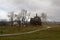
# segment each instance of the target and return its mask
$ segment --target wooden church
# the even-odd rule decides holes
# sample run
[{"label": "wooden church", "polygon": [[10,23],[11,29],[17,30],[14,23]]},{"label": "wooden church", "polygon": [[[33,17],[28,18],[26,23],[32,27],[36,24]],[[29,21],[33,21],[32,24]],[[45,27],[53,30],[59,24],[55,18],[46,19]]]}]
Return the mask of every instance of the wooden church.
[{"label": "wooden church", "polygon": [[36,14],[37,15],[33,18],[31,18],[30,23],[32,25],[42,25],[41,18]]}]

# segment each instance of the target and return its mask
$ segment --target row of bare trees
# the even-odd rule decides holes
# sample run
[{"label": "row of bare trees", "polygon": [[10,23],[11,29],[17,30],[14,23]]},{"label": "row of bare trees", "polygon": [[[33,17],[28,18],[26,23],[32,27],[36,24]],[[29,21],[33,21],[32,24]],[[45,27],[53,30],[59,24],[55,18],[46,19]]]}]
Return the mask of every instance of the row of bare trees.
[{"label": "row of bare trees", "polygon": [[[22,9],[20,13],[17,15],[18,14],[14,14],[14,12],[10,12],[9,11],[8,16],[11,22],[11,26],[13,26],[13,25],[14,21],[13,23],[15,17],[18,21],[19,27],[22,20],[22,22],[23,22],[26,16],[27,12],[27,10]],[[20,22],[21,17],[22,19]]]},{"label": "row of bare trees", "polygon": [[[13,23],[15,17],[16,18],[17,18],[19,26],[20,26],[21,21],[22,22],[22,24],[25,20],[27,12],[27,10],[22,9],[20,13],[17,15],[18,14],[14,14],[14,12],[9,12],[8,17],[9,17],[11,22],[11,26],[13,26],[13,25],[14,21]],[[42,13],[40,17],[41,17],[42,21],[46,21],[47,17],[48,16],[44,13]],[[21,18],[23,20],[20,21]],[[30,14],[29,15],[30,17]]]}]

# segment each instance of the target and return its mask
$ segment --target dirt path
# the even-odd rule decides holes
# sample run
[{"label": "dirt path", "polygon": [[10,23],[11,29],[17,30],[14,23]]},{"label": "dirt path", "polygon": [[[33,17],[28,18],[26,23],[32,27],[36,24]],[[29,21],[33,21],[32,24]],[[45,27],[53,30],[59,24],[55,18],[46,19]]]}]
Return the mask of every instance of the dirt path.
[{"label": "dirt path", "polygon": [[32,31],[28,32],[19,33],[9,34],[0,34],[0,36],[10,36],[19,35],[24,34],[28,34],[36,32],[43,30],[46,30],[52,27],[48,26],[45,28],[44,28]]}]

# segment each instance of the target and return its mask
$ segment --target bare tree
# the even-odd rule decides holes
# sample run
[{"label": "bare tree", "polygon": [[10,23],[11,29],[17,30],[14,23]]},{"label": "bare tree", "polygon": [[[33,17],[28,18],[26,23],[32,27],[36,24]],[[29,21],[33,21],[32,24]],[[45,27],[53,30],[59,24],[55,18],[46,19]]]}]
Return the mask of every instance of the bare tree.
[{"label": "bare tree", "polygon": [[[11,22],[11,27],[13,25],[13,21],[14,17],[16,17],[19,25],[20,27],[20,24],[24,22],[26,17],[27,11],[28,10],[22,9],[20,13],[19,11],[19,14],[14,14],[14,12],[9,12],[8,17],[10,18]],[[21,20],[20,21],[20,19],[21,19]]]},{"label": "bare tree", "polygon": [[21,14],[21,16],[22,20],[21,20],[23,24],[24,24],[27,12],[27,10],[23,9],[21,11],[22,16]]},{"label": "bare tree", "polygon": [[8,17],[9,17],[11,22],[11,26],[13,26],[13,22],[14,16],[14,12],[9,12]]},{"label": "bare tree", "polygon": [[21,24],[25,21],[25,19],[26,15],[27,11],[28,10],[22,9],[20,13],[16,16],[18,21],[19,27],[20,25]]},{"label": "bare tree", "polygon": [[16,14],[17,22],[19,24],[19,28],[20,26],[21,20],[20,22],[21,17],[20,12],[17,16]]},{"label": "bare tree", "polygon": [[47,18],[47,14],[43,13],[41,15],[42,22],[46,22]]}]

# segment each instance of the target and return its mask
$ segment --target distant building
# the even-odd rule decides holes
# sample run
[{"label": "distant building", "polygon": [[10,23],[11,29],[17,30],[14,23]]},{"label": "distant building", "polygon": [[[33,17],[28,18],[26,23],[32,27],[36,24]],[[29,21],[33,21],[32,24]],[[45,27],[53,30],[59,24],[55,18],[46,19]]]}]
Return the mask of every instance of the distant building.
[{"label": "distant building", "polygon": [[33,18],[31,18],[30,23],[33,25],[42,25],[41,19],[38,15],[37,17],[37,13],[36,16]]}]

